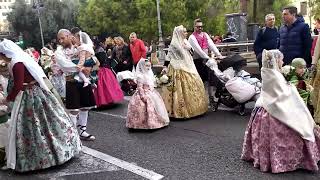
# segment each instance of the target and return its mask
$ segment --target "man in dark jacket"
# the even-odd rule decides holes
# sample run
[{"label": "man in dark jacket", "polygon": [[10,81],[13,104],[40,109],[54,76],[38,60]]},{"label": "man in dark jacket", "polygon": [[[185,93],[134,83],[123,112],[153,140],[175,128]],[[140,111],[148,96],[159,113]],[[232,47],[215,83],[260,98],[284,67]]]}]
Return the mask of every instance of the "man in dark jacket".
[{"label": "man in dark jacket", "polygon": [[259,63],[259,67],[261,70],[262,64],[262,53],[263,49],[269,50],[278,48],[279,34],[279,33],[276,27],[275,26],[275,15],[273,14],[267,14],[265,17],[265,27],[261,28],[258,33],[256,39],[254,43],[254,51],[256,55],[258,63]]},{"label": "man in dark jacket", "polygon": [[297,8],[292,6],[283,9],[282,16],[284,21],[284,25],[280,29],[279,34],[280,32],[280,45],[279,49],[284,55],[284,64],[286,65],[291,63],[294,58],[302,58],[306,61],[308,66],[312,65],[311,64],[311,52],[312,40],[308,24],[304,23],[303,17],[297,15]]}]

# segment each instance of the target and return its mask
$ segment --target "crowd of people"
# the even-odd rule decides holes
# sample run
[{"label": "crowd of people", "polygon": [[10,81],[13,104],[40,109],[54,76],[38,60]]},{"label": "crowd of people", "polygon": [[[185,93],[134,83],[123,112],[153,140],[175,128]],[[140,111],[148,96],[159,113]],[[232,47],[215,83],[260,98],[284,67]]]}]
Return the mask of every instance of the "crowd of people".
[{"label": "crowd of people", "polygon": [[[272,13],[266,16],[266,26],[259,31],[254,47],[261,71],[261,82],[242,69],[244,60],[235,55],[230,61],[220,53],[213,40],[203,29],[201,18],[194,21],[194,32],[189,36],[186,27],[181,25],[174,28],[163,68],[158,81],[151,66],[156,63],[152,59],[156,50],[152,44],[149,48],[133,31],[128,38],[129,44],[121,36],[107,38],[106,42],[92,41],[89,35],[77,28],[59,30],[57,37],[59,45],[56,49],[43,48],[39,57],[35,58],[34,51],[24,51],[12,41],[5,39],[0,42],[0,117],[0,124],[7,122],[8,126],[0,126],[0,130],[6,129],[8,137],[0,137],[0,146],[5,147],[6,159],[6,167],[21,172],[43,169],[62,164],[81,152],[81,140],[93,141],[97,138],[87,131],[88,113],[90,109],[120,102],[125,98],[119,75],[124,72],[133,73],[131,77],[136,84],[134,92],[129,102],[126,123],[127,129],[158,129],[168,126],[171,119],[184,120],[205,114],[210,108],[216,112],[219,103],[228,104],[220,98],[227,93],[227,97],[241,107],[250,100],[257,100],[245,132],[241,159],[253,162],[254,166],[261,170],[276,173],[291,171],[301,168],[313,171],[319,170],[317,164],[320,160],[320,127],[315,123],[320,123],[320,67],[318,63],[320,56],[320,39],[315,39],[313,47],[309,27],[298,15],[295,7],[283,8],[282,16],[285,23],[279,30],[274,26],[275,17]],[[311,67],[312,72],[307,71],[307,67]],[[223,89],[228,89],[223,94]]]}]

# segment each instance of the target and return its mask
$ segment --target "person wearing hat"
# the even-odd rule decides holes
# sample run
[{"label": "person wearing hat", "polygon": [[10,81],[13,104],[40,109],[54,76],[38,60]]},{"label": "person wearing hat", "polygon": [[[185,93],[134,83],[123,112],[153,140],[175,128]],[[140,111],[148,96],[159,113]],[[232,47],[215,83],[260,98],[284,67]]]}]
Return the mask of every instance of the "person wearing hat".
[{"label": "person wearing hat", "polygon": [[311,95],[313,90],[312,86],[307,83],[307,72],[306,68],[307,64],[305,60],[302,58],[296,58],[294,59],[293,59],[291,64],[293,73],[290,74],[292,74],[289,80],[291,83],[295,85],[301,97],[310,110],[311,114],[313,114],[311,99]]}]

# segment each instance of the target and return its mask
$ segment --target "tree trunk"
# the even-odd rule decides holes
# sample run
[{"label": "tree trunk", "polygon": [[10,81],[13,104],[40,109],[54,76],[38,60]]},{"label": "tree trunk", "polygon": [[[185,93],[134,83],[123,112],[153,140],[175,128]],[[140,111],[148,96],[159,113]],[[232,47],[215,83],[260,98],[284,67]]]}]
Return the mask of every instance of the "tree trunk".
[{"label": "tree trunk", "polygon": [[257,0],[253,0],[253,20],[256,24],[257,20]]},{"label": "tree trunk", "polygon": [[248,0],[240,0],[240,12],[245,13],[247,13]]}]

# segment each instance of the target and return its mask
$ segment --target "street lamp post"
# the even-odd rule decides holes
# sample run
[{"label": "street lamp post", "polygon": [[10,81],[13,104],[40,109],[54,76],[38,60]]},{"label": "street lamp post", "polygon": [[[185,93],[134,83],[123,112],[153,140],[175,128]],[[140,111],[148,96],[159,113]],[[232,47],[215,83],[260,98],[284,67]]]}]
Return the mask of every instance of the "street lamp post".
[{"label": "street lamp post", "polygon": [[159,38],[158,50],[159,54],[159,60],[162,62],[164,62],[165,58],[165,54],[164,49],[165,46],[162,35],[161,21],[160,12],[160,3],[159,1],[161,0],[156,0],[157,8],[157,14],[158,22]]},{"label": "street lamp post", "polygon": [[38,19],[39,23],[40,31],[42,46],[43,48],[44,46],[44,41],[43,34],[42,25],[40,17],[40,9],[43,8],[43,3],[38,0],[35,0],[33,4],[33,8],[37,10]]}]

